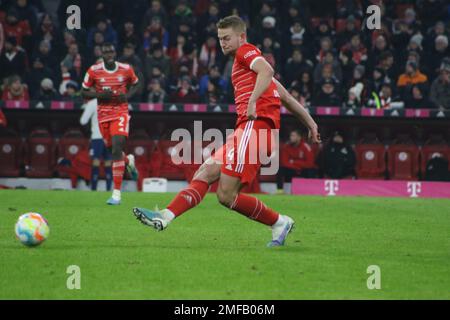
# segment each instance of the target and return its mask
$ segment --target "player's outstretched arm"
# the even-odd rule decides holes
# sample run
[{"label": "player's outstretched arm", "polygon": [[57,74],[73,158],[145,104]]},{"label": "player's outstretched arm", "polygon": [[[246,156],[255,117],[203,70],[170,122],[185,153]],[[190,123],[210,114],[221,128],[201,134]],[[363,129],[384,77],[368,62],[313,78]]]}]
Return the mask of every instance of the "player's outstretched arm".
[{"label": "player's outstretched arm", "polygon": [[309,136],[313,143],[320,143],[321,141],[320,135],[318,132],[318,126],[314,120],[303,106],[290,94],[278,80],[274,79],[272,80],[276,83],[277,89],[280,95],[280,98],[284,106],[301,122],[308,128],[309,132]]}]

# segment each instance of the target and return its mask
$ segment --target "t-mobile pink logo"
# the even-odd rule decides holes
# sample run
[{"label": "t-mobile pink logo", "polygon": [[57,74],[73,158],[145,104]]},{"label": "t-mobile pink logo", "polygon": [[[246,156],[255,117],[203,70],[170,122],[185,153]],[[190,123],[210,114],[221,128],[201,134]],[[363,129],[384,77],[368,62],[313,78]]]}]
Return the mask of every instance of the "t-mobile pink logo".
[{"label": "t-mobile pink logo", "polygon": [[421,192],[421,183],[419,182],[408,182],[407,185],[407,191],[410,195],[410,197],[418,197],[420,192]]},{"label": "t-mobile pink logo", "polygon": [[337,191],[339,190],[339,181],[337,180],[325,180],[324,184],[324,188],[327,193],[328,196],[335,196]]}]

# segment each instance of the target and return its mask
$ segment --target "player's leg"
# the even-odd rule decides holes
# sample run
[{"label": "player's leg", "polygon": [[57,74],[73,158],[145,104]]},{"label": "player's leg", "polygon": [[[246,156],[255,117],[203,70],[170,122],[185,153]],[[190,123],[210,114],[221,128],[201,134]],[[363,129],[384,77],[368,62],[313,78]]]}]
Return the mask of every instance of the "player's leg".
[{"label": "player's leg", "polygon": [[107,191],[111,191],[113,178],[112,171],[112,156],[111,152],[105,145],[102,140],[102,148],[103,146],[102,152],[102,156],[104,163],[104,167],[106,182],[106,189]]},{"label": "player's leg", "polygon": [[185,212],[198,205],[203,199],[208,190],[210,185],[219,179],[221,167],[221,164],[216,162],[209,158],[200,167],[194,175],[193,179],[188,187],[179,192],[170,203],[167,208],[160,211],[156,210],[150,210],[143,208],[133,208],[133,212],[140,221],[145,224],[151,226],[160,231],[166,228],[171,221]]},{"label": "player's leg", "polygon": [[108,200],[108,204],[120,204],[121,198],[121,188],[126,165],[125,160],[123,154],[123,150],[125,146],[126,142],[126,137],[121,135],[113,135],[112,138],[112,163],[113,185],[114,185],[113,190],[112,196],[110,200]]}]

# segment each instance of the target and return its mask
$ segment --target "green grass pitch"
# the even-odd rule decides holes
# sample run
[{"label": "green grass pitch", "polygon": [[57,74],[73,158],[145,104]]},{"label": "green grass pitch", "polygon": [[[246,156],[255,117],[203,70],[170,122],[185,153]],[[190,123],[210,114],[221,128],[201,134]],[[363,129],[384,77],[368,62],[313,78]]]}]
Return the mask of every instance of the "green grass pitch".
[{"label": "green grass pitch", "polygon": [[[271,236],[269,228],[219,206],[214,194],[209,194],[201,205],[179,218],[164,231],[159,233],[139,223],[130,212],[135,205],[153,208],[156,203],[164,207],[174,194],[123,193],[122,206],[111,207],[104,204],[110,193],[99,192],[0,190],[0,299],[450,299],[450,200],[343,197],[309,197],[264,195],[258,196],[270,206],[296,219],[296,228],[283,248],[265,248]],[[19,215],[31,211],[40,212],[50,223],[50,237],[42,246],[28,249],[15,239],[14,224]],[[81,271],[81,290],[69,290],[66,286],[69,265],[78,265]],[[369,265],[378,265],[381,271],[381,290],[368,290],[367,285]]]}]

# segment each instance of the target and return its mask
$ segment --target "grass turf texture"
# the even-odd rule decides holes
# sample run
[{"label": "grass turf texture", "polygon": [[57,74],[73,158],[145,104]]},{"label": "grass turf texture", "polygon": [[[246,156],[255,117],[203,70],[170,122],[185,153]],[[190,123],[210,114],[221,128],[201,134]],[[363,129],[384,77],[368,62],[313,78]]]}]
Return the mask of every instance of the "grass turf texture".
[{"label": "grass turf texture", "polygon": [[[122,206],[112,207],[104,204],[110,193],[5,190],[0,192],[0,299],[308,299],[450,299],[450,285],[450,204],[450,200],[338,197],[258,196],[269,205],[296,219],[297,227],[288,239],[286,248],[265,248],[271,236],[269,228],[228,210],[218,204],[214,194],[209,194],[201,205],[181,217],[166,230],[158,233],[136,221],[130,210],[135,205],[152,208],[156,203],[164,207],[174,194],[123,193]],[[50,238],[42,245],[33,249],[23,246],[14,237],[14,225],[19,215],[31,211],[40,212],[50,223]],[[70,275],[65,272],[69,265],[78,265],[81,269],[81,290],[68,290],[65,283]],[[378,265],[381,269],[381,290],[369,290],[366,285],[368,265]]]}]

